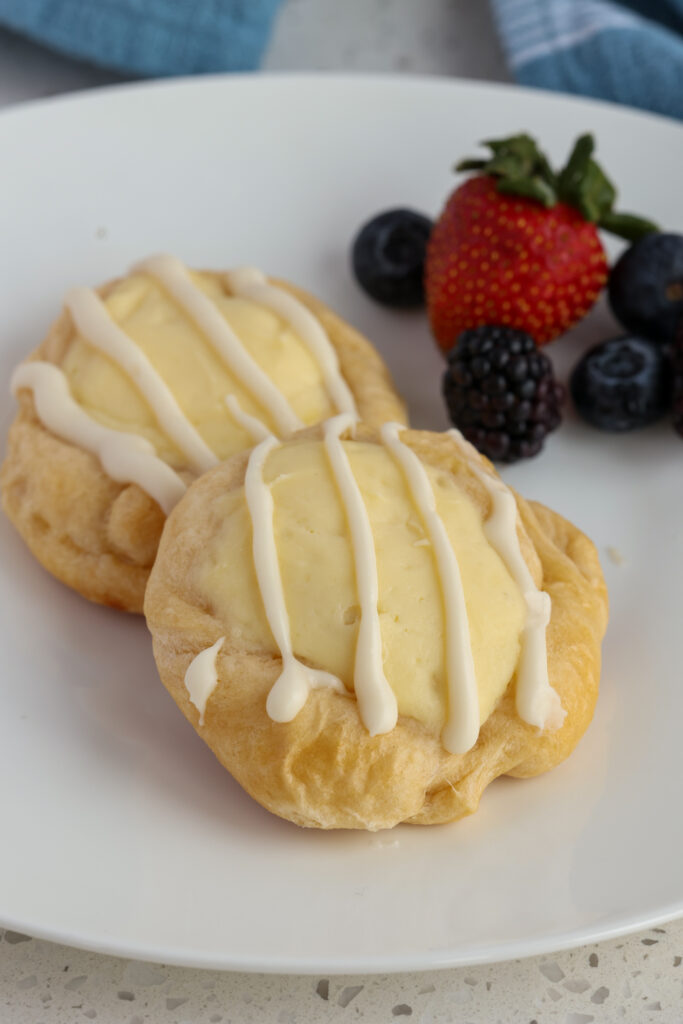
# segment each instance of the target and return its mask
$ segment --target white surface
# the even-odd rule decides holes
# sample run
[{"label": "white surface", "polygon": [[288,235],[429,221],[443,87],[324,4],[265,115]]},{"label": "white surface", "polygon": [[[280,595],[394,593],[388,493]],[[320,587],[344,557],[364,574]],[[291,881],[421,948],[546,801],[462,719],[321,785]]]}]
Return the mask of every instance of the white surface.
[{"label": "white surface", "polygon": [[509,77],[492,24],[488,3],[483,0],[345,0],[288,0],[276,21],[273,36],[264,61],[265,70],[273,71],[302,69],[334,71],[370,71],[441,74],[506,81]]},{"label": "white surface", "polygon": [[[531,782],[500,781],[486,794],[478,815],[454,826],[371,835],[305,832],[266,814],[237,788],[177,712],[156,679],[144,623],[87,604],[45,576],[3,521],[0,527],[0,606],[5,664],[0,745],[7,763],[21,766],[21,786],[6,772],[0,785],[5,840],[0,847],[0,919],[7,926],[93,948],[178,963],[286,971],[402,970],[526,955],[612,934],[679,914],[683,906],[679,861],[683,824],[662,781],[680,776],[683,764],[677,729],[681,716],[679,598],[683,545],[678,522],[683,496],[679,440],[663,426],[634,437],[606,438],[568,422],[540,458],[510,471],[509,480],[586,528],[603,552],[609,544],[622,551],[624,566],[606,565],[614,612],[606,646],[603,691],[595,721],[578,752],[555,772]],[[440,362],[422,316],[390,315],[364,298],[348,274],[348,241],[366,216],[396,202],[436,211],[450,186],[453,155],[471,150],[475,138],[522,126],[543,137],[556,159],[580,130],[595,129],[606,165],[619,168],[624,203],[679,229],[677,168],[683,158],[683,131],[675,124],[605,107],[512,90],[433,80],[251,78],[129,88],[12,111],[0,119],[4,172],[14,187],[0,195],[0,222],[5,250],[13,256],[0,281],[6,343],[0,355],[0,378],[40,338],[68,285],[105,280],[150,250],[175,250],[192,265],[252,264],[305,283],[374,339],[388,359],[417,426],[445,426],[439,391]],[[564,358],[609,327],[599,313],[564,348]],[[665,153],[654,194],[645,171],[657,153]],[[240,124],[239,147],[214,124]]]}]

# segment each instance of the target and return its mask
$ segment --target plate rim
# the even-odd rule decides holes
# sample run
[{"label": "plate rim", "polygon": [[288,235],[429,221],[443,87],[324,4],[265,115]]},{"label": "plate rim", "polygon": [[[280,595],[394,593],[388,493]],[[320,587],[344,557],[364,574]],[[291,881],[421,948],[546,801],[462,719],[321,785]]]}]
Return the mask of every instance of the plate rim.
[{"label": "plate rim", "polygon": [[230,72],[143,79],[111,83],[13,102],[0,108],[0,131],[4,121],[27,115],[57,106],[91,102],[125,93],[183,90],[188,88],[227,87],[234,83],[247,84],[249,88],[260,89],[272,82],[281,83],[309,81],[363,86],[382,84],[393,87],[428,87],[433,85],[473,89],[490,93],[503,92],[529,96],[552,105],[558,103],[600,109],[607,113],[620,114],[683,129],[683,122],[672,116],[646,110],[614,101],[511,82],[500,82],[463,76],[451,76],[440,74],[409,74],[383,71],[371,72],[300,70],[274,71],[267,70],[255,72]]},{"label": "plate rim", "polygon": [[419,955],[383,956],[364,955],[360,958],[330,958],[310,959],[304,964],[296,957],[263,958],[196,954],[193,950],[159,949],[152,951],[146,947],[131,944],[92,940],[73,932],[33,926],[3,918],[0,910],[0,928],[28,935],[35,939],[99,954],[151,963],[161,963],[176,967],[255,974],[312,976],[321,974],[365,976],[429,971],[501,963],[547,955],[600,943],[643,931],[683,918],[683,898],[672,907],[657,909],[643,918],[632,913],[613,919],[613,923],[596,928],[587,938],[585,930],[574,929],[555,938],[548,936],[531,940],[508,941],[485,949],[474,947],[471,954],[456,954],[446,949],[430,950]]}]

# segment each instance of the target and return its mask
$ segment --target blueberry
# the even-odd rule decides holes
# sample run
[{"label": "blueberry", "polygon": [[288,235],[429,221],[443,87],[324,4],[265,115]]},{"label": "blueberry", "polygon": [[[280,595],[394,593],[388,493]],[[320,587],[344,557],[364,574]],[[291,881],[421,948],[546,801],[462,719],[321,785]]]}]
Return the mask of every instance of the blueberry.
[{"label": "blueberry", "polygon": [[610,431],[625,431],[643,427],[659,419],[671,405],[670,373],[665,351],[660,344],[641,337],[620,337],[599,344],[588,351],[574,369],[570,382],[571,395],[577,410],[586,421],[599,429]]},{"label": "blueberry", "polygon": [[352,253],[353,270],[360,285],[373,299],[385,305],[406,308],[424,305],[424,292],[423,277],[426,246],[433,225],[430,219],[409,209],[393,209],[378,215],[364,225],[353,242]]},{"label": "blueberry", "polygon": [[608,284],[608,296],[614,314],[624,327],[635,334],[666,342],[672,341],[679,320],[683,315],[683,235],[653,232],[644,236],[624,252],[612,269]]}]

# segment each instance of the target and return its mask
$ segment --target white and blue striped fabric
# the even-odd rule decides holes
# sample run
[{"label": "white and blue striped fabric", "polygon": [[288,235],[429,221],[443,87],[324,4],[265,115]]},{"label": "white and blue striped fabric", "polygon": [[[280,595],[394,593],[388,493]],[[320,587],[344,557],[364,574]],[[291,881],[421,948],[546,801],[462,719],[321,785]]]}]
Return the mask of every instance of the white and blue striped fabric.
[{"label": "white and blue striped fabric", "polygon": [[524,84],[612,100],[683,119],[683,0],[491,0],[508,65],[517,80]]}]

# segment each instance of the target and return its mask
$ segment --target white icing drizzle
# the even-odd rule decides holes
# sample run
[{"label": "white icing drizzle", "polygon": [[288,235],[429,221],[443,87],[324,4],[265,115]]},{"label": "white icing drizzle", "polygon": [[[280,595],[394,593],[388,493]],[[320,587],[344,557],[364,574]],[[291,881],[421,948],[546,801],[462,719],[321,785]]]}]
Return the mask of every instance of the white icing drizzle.
[{"label": "white icing drizzle", "polygon": [[[97,455],[105,469],[115,480],[138,483],[168,513],[186,487],[180,477],[158,457],[150,443],[134,434],[105,428],[81,409],[72,397],[65,375],[51,364],[44,364],[53,370],[31,372],[20,386],[35,388],[37,415],[55,433]],[[172,392],[143,351],[115,322],[95,291],[86,288],[73,288],[64,299],[79,335],[123,370],[145,398],[160,427],[186,459],[188,467],[200,475],[220,462],[184,413]],[[227,367],[271,417],[280,434],[288,434],[304,426],[285,397],[249,353],[213,302],[195,285],[183,264],[173,256],[161,254],[143,261],[134,268],[155,278],[199,328]],[[303,304],[282,289],[269,284],[262,272],[251,268],[229,272],[225,279],[233,292],[271,309],[289,323],[317,361],[331,399],[340,410],[355,413],[355,401],[339,369],[337,355],[320,323]],[[224,402],[231,416],[256,443],[273,435],[264,422],[242,409],[236,396],[227,395]]]},{"label": "white icing drizzle", "polygon": [[164,253],[147,259],[136,265],[133,270],[152,275],[193,321],[228,368],[260,405],[270,413],[280,433],[284,435],[296,431],[304,426],[282,393],[253,358],[212,301],[193,282],[185,266],[175,257]]},{"label": "white icing drizzle", "polygon": [[479,699],[464,592],[458,562],[443,521],[438,514],[435,497],[426,469],[415,452],[400,440],[400,434],[405,428],[395,423],[386,423],[381,429],[381,440],[400,467],[407,481],[411,497],[423,521],[434,554],[436,570],[443,598],[445,623],[446,677],[448,697],[448,717],[442,733],[442,745],[451,753],[464,754],[477,742],[480,726]]},{"label": "white icing drizzle", "polygon": [[289,292],[269,282],[263,272],[254,268],[239,268],[226,273],[224,277],[233,294],[244,297],[273,311],[287,323],[306,346],[320,369],[325,387],[337,411],[357,415],[357,408],[352,394],[340,371],[337,353],[321,323],[304,304]]},{"label": "white icing drizzle", "polygon": [[526,607],[526,616],[521,642],[521,650],[516,675],[516,710],[524,721],[541,729],[560,729],[566,715],[557,692],[550,685],[548,674],[546,631],[551,616],[551,599],[547,593],[537,588],[522,553],[517,528],[517,507],[515,497],[509,488],[483,468],[478,452],[457,430],[451,429],[448,434],[455,439],[466,458],[468,467],[488,491],[492,504],[492,512],[484,524],[485,533],[489,542],[502,559],[522,593]]},{"label": "white icing drizzle", "polygon": [[199,710],[199,726],[204,724],[205,711],[208,700],[216,688],[218,680],[216,665],[217,656],[223,645],[225,637],[220,637],[211,647],[200,652],[189,665],[184,678],[184,684],[189,695],[190,702]]},{"label": "white icing drizzle", "polygon": [[276,722],[290,722],[304,706],[310,690],[326,686],[343,693],[347,692],[341,680],[330,673],[312,668],[299,661],[293,654],[290,629],[275,540],[273,518],[274,504],[270,489],[263,477],[264,464],[271,451],[280,445],[278,439],[271,435],[253,449],[249,458],[244,482],[246,500],[252,523],[252,549],[257,580],[269,626],[282,660],[282,672],[269,692],[266,707],[269,717]]},{"label": "white icing drizzle", "polygon": [[225,397],[224,402],[234,420],[246,431],[255,442],[259,442],[273,435],[261,420],[243,410],[236,396],[231,394]]},{"label": "white icing drizzle", "polygon": [[95,455],[108,475],[118,482],[136,484],[158,502],[164,513],[168,514],[186,491],[185,484],[178,474],[157,456],[151,443],[140,436],[107,428],[90,417],[73,399],[64,373],[53,364],[41,361],[34,361],[20,364],[11,377],[11,388],[14,395],[23,387],[32,390],[37,415],[41,422],[57,436]]},{"label": "white icing drizzle", "polygon": [[354,663],[354,685],[361,719],[371,735],[386,733],[395,727],[398,715],[396,697],[384,674],[383,666],[381,628],[378,607],[379,589],[375,547],[370,520],[360,491],[341,441],[341,434],[355,427],[356,418],[346,412],[324,422],[324,444],[345,512],[350,531],[359,603],[361,612]]},{"label": "white icing drizzle", "polygon": [[106,307],[95,292],[87,288],[74,288],[68,292],[64,300],[79,333],[89,344],[108,357],[128,375],[147,401],[160,427],[187,459],[189,466],[199,475],[218,464],[218,459],[185,415],[168,386],[145,354],[136,344],[110,317]]}]

